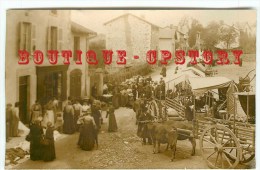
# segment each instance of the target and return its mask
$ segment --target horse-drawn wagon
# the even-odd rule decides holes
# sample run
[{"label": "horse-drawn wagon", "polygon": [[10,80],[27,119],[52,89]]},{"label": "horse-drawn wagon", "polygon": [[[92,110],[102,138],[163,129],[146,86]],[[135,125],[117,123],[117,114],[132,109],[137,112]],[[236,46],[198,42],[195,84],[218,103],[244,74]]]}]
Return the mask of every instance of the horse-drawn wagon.
[{"label": "horse-drawn wagon", "polygon": [[[180,135],[185,134],[189,136],[193,136],[199,139],[199,144],[201,153],[207,164],[211,168],[219,168],[223,169],[228,168],[235,168],[240,163],[246,163],[254,159],[255,155],[255,99],[255,93],[251,92],[238,92],[238,89],[233,81],[223,77],[201,77],[197,78],[190,78],[189,80],[193,96],[191,97],[193,101],[193,119],[190,123],[192,122],[193,126],[192,130],[178,128],[178,132]],[[197,97],[209,91],[226,87],[226,99],[217,109],[222,115],[217,118],[207,113],[202,114],[200,117],[195,108],[196,102],[196,97]],[[158,119],[156,120],[165,121],[169,120],[167,112],[169,108],[175,109],[178,113],[178,117],[172,118],[176,121],[187,121],[185,115],[185,106],[178,101],[178,100],[166,97],[165,100],[152,100],[148,102],[148,109],[149,113]],[[239,112],[244,112],[246,114],[245,119],[242,120],[238,118]],[[228,106],[226,110],[219,110],[223,108],[224,104]],[[212,106],[213,101],[211,101]]]}]

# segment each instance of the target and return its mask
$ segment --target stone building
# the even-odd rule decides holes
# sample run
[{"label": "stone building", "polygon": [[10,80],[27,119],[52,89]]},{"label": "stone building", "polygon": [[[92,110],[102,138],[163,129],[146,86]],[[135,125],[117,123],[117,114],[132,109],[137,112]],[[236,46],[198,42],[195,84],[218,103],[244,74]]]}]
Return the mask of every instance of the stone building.
[{"label": "stone building", "polygon": [[[117,17],[105,23],[104,24],[106,28],[106,48],[114,51],[114,59],[112,64],[112,68],[115,69],[115,67],[121,67],[115,64],[116,56],[116,50],[126,50],[127,56],[127,65],[131,65],[146,62],[146,54],[148,50],[158,50],[159,44],[159,27],[147,21],[143,18],[134,15],[129,13],[125,14]],[[139,59],[134,59],[134,56],[139,56]]]},{"label": "stone building", "polygon": [[[30,115],[30,107],[37,99],[44,106],[48,101],[54,97],[58,98],[60,102],[60,107],[62,107],[62,101],[65,101],[70,94],[75,97],[79,97],[89,95],[88,79],[86,75],[87,66],[83,60],[82,65],[75,65],[71,58],[71,65],[63,65],[63,59],[60,52],[58,58],[58,64],[52,65],[48,62],[47,50],[58,50],[59,52],[62,50],[75,50],[75,48],[81,48],[84,54],[88,47],[87,42],[87,38],[94,33],[94,32],[71,22],[70,14],[70,10],[7,10],[6,39],[6,54],[5,58],[6,74],[6,103],[11,103],[13,104],[18,101],[20,102],[20,118],[23,123],[28,123]],[[29,64],[23,65],[18,65],[18,50],[27,50],[32,54],[34,50],[41,50],[44,54],[44,62],[39,65],[34,64],[33,59],[31,55]]]},{"label": "stone building", "polygon": [[175,46],[176,50],[185,50],[183,51],[187,52],[189,48],[188,39],[189,38],[188,34],[183,32],[183,31],[178,29],[175,33]]},{"label": "stone building", "polygon": [[175,52],[175,37],[176,27],[175,27],[171,25],[169,26],[165,26],[167,27],[161,28],[159,30],[159,50],[167,50],[171,52],[172,56],[174,56]]}]

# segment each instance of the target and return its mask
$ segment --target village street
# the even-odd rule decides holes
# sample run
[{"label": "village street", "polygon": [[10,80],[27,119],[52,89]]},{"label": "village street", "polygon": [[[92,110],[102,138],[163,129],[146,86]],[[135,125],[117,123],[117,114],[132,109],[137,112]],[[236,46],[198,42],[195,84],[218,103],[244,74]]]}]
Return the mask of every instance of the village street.
[{"label": "village street", "polygon": [[[33,161],[29,160],[14,168],[16,168],[71,168],[121,168],[203,168],[207,168],[207,166],[198,152],[198,146],[196,156],[190,156],[191,150],[191,144],[187,141],[182,141],[178,143],[176,158],[174,162],[170,162],[170,158],[171,154],[170,150],[159,154],[153,154],[151,145],[142,145],[141,140],[136,135],[135,114],[131,109],[121,108],[116,111],[116,114],[119,130],[118,132],[112,133],[107,133],[107,120],[106,118],[102,128],[102,131],[99,136],[99,149],[96,148],[92,151],[84,151],[77,147],[78,132],[75,134],[62,139],[55,144],[56,148],[56,154],[57,158],[55,161],[47,163],[40,161]],[[161,150],[165,149],[166,145],[162,145]]]},{"label": "village street", "polygon": [[[72,169],[81,168],[111,168],[109,169],[120,168],[124,169],[127,168],[176,168],[180,169],[187,168],[208,168],[208,167],[200,152],[199,144],[199,140],[197,140],[196,152],[195,156],[191,156],[191,145],[188,140],[178,141],[177,146],[176,157],[173,162],[170,161],[171,151],[164,151],[167,145],[161,145],[161,153],[157,154],[153,154],[152,145],[142,145],[141,140],[136,134],[137,130],[137,125],[135,125],[135,114],[133,110],[128,108],[122,108],[122,107],[116,110],[115,114],[118,126],[118,132],[110,133],[107,132],[108,120],[103,112],[104,123],[99,134],[99,148],[95,147],[93,151],[84,151],[77,147],[77,142],[79,133],[67,136],[59,140],[55,143],[56,149],[56,160],[51,162],[35,161],[28,160],[12,168],[20,168],[24,169],[31,168],[44,168],[48,169],[53,168],[74,168]],[[251,161],[252,166],[248,165],[238,165],[237,168],[250,168],[254,167],[255,161]],[[168,76],[173,73],[175,66],[167,66],[167,73]],[[151,74],[153,79],[160,78],[159,73],[160,70],[157,70]]]}]

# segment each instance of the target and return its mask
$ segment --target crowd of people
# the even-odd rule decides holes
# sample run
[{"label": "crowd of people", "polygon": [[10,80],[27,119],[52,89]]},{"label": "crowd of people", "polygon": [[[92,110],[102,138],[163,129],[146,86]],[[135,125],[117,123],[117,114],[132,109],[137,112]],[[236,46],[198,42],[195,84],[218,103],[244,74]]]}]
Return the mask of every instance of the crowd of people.
[{"label": "crowd of people", "polygon": [[[29,122],[29,133],[26,137],[26,140],[30,142],[30,159],[34,160],[53,161],[56,157],[55,151],[54,136],[54,131],[57,130],[64,134],[69,134],[79,133],[79,137],[77,145],[83,150],[92,150],[96,145],[98,149],[98,134],[100,130],[103,120],[102,116],[101,111],[106,111],[106,118],[108,118],[108,132],[116,132],[118,129],[115,114],[114,115],[115,109],[111,103],[103,103],[102,106],[100,100],[91,99],[87,98],[82,100],[73,100],[70,96],[64,103],[63,108],[59,107],[59,102],[55,97],[43,106],[37,101],[33,104],[31,108],[31,112]],[[6,109],[6,138],[7,142],[11,137],[18,137],[19,135],[18,125],[20,120],[19,115],[19,103],[17,102],[13,108],[11,104],[7,104]]]},{"label": "crowd of people", "polygon": [[51,122],[49,122],[47,123],[47,127],[44,134],[43,126],[42,128],[41,123],[42,120],[41,117],[38,117],[37,119],[33,121],[30,125],[30,131],[28,135],[26,136],[26,140],[30,142],[30,159],[34,161],[40,160],[47,161],[53,161],[56,157],[54,139],[54,134],[53,136],[54,129]]},{"label": "crowd of people", "polygon": [[[116,108],[123,107],[130,107],[134,109],[137,113],[138,130],[137,131],[138,136],[142,138],[144,144],[148,143],[151,144],[151,140],[147,132],[145,122],[153,120],[155,118],[148,112],[147,105],[147,101],[154,99],[163,100],[167,97],[170,97],[163,78],[166,76],[166,69],[164,66],[162,69],[160,81],[154,81],[150,76],[146,77],[142,76],[135,76],[120,84],[116,82],[113,84],[110,82],[104,84],[103,89],[103,94],[111,94],[111,99],[101,103],[98,95],[97,97],[97,86],[95,83],[91,90],[91,99],[75,100],[70,97],[68,97],[67,101],[63,102],[63,107],[60,107],[60,102],[54,97],[43,106],[37,101],[32,105],[29,123],[30,131],[29,135],[30,137],[30,154],[32,160],[39,160],[50,161],[56,159],[53,132],[54,130],[58,130],[63,133],[71,135],[78,132],[79,136],[77,144],[82,150],[91,150],[96,146],[98,149],[98,134],[102,124],[103,120],[101,112],[104,108],[104,102],[105,104],[106,118],[108,118],[108,132],[116,132],[118,129],[115,115],[114,113]],[[16,127],[11,123],[15,123],[19,122],[19,103],[16,103],[16,105],[13,109],[11,104],[7,104],[7,115],[11,115],[12,118],[7,119],[7,125],[17,130],[9,130],[13,136],[18,136],[18,124]],[[47,145],[42,142],[42,138],[49,140],[48,145]],[[136,106],[133,105],[139,104],[139,110],[136,111]]]}]

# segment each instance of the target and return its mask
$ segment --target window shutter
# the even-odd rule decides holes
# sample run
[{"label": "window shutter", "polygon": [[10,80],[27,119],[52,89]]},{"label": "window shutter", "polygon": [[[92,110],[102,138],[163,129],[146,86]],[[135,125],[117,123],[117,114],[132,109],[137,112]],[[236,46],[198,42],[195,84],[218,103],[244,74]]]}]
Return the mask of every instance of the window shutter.
[{"label": "window shutter", "polygon": [[51,29],[50,25],[47,29],[47,47],[46,45],[47,49],[47,50],[51,50]]},{"label": "window shutter", "polygon": [[36,45],[36,25],[32,24],[31,25],[31,53],[33,53],[36,49],[37,48]]},{"label": "window shutter", "polygon": [[19,33],[18,46],[18,50],[23,50],[24,49],[23,45],[24,43],[23,40],[24,42],[23,35],[23,22],[20,22],[18,27]]},{"label": "window shutter", "polygon": [[63,48],[63,32],[62,28],[59,28],[58,31],[58,51],[61,51]]}]

